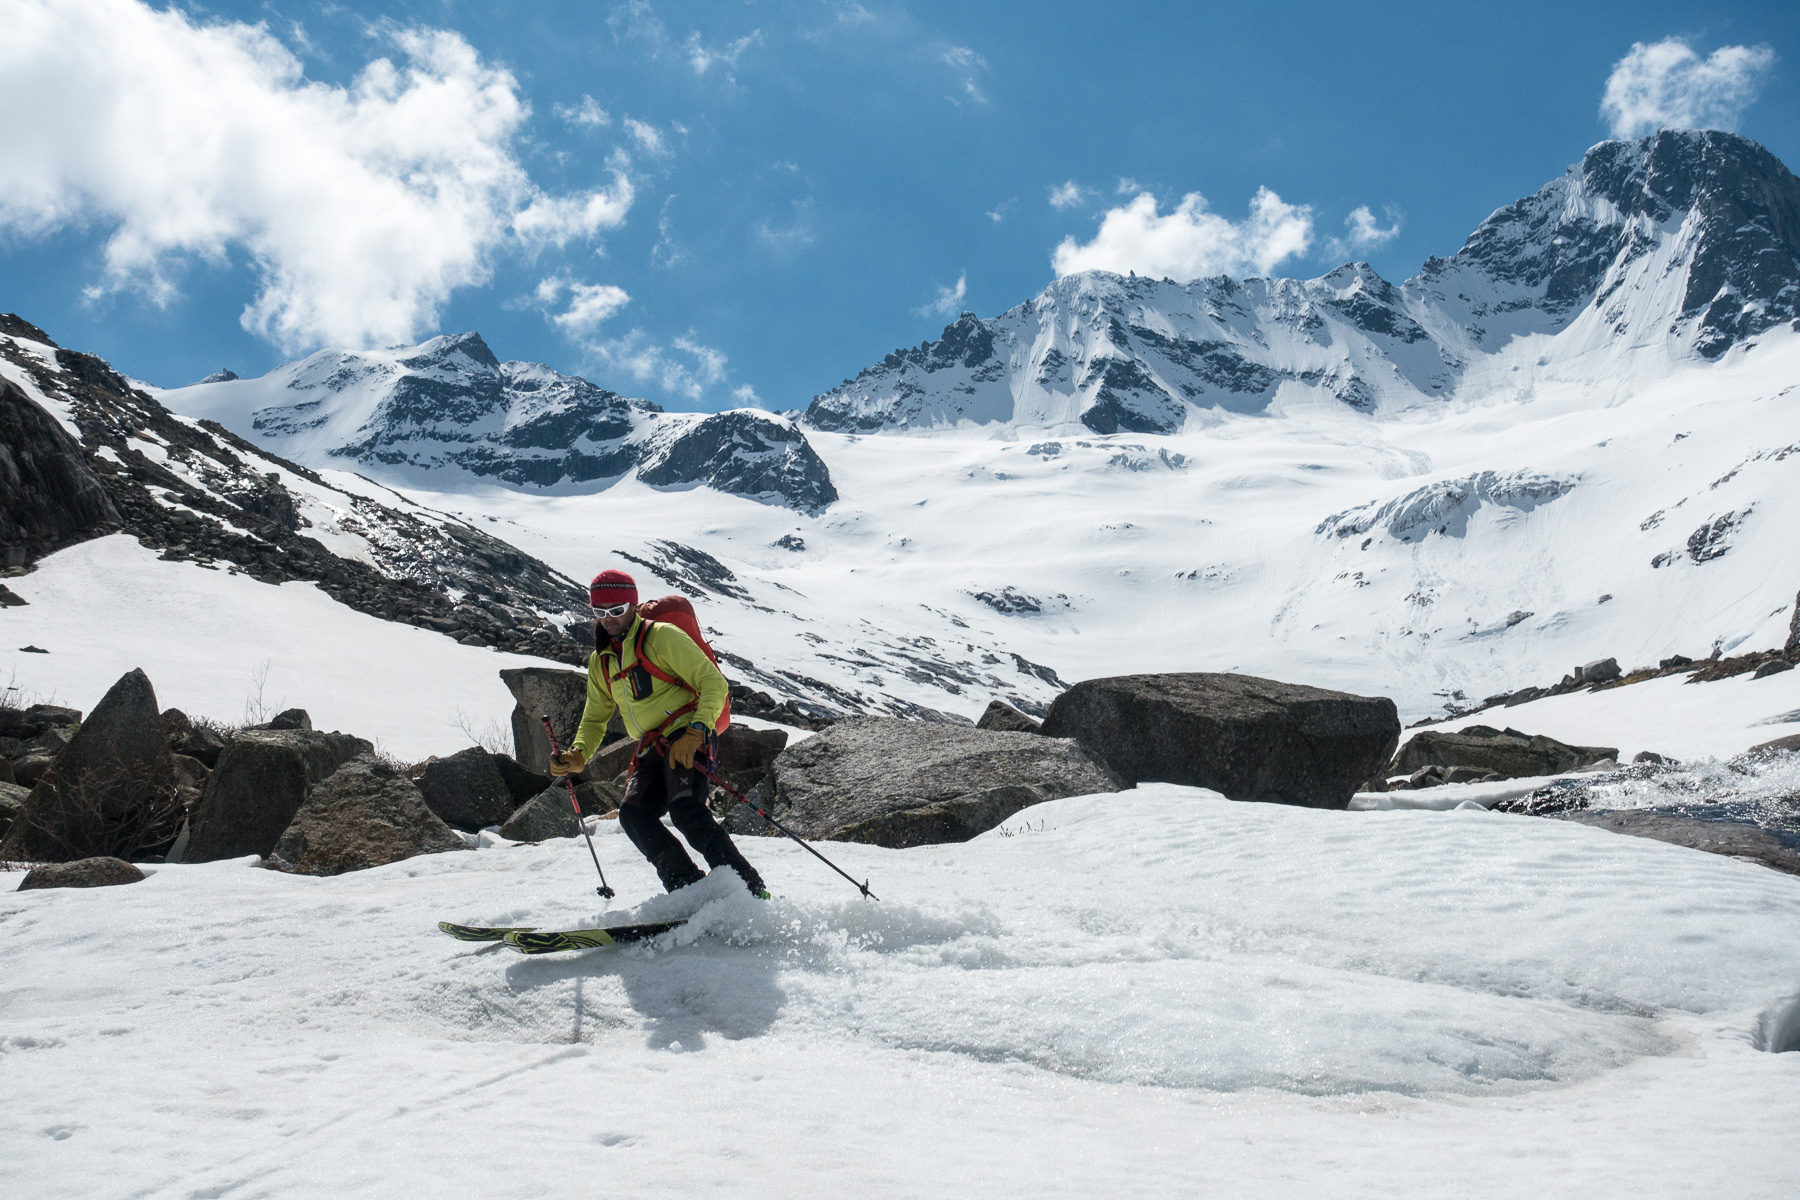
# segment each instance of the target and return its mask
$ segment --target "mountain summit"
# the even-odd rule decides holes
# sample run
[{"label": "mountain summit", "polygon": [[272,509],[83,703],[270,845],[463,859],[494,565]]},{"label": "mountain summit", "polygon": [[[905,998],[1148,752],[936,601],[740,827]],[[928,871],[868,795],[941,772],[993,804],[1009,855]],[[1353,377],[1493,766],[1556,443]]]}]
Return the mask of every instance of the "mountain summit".
[{"label": "mountain summit", "polygon": [[1185,283],[1093,271],[1061,278],[1031,300],[988,321],[965,312],[936,341],[897,351],[812,401],[802,420],[818,430],[859,431],[999,422],[1046,428],[1077,423],[1097,433],[1174,433],[1195,410],[1262,411],[1286,388],[1321,393],[1363,412],[1408,405],[1449,394],[1475,363],[1532,338],[1532,357],[1545,361],[1599,350],[1626,355],[1644,350],[1710,359],[1800,315],[1800,180],[1762,146],[1730,133],[1668,130],[1636,141],[1600,143],[1562,177],[1488,217],[1454,257],[1430,259],[1416,278],[1397,288],[1361,262],[1310,280],[1212,278]]},{"label": "mountain summit", "polygon": [[740,410],[709,416],[667,413],[651,401],[629,398],[540,364],[499,360],[477,332],[435,337],[418,345],[375,351],[324,350],[255,379],[213,379],[160,394],[173,409],[209,418],[287,457],[317,467],[350,467],[406,483],[463,474],[523,488],[587,492],[635,471],[653,486],[704,485],[811,513],[837,499],[828,470],[793,422],[760,411]]}]

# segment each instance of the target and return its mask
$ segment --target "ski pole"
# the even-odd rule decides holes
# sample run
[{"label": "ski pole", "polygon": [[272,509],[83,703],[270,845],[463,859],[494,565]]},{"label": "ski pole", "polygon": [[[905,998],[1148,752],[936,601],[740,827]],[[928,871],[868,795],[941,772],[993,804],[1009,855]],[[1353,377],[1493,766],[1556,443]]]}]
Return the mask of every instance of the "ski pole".
[{"label": "ski pole", "polygon": [[[572,781],[566,773],[564,779],[570,801],[581,829],[600,879],[600,885],[596,890],[599,897],[607,899],[613,898],[616,894],[607,884],[590,834],[583,819]],[[553,755],[560,752],[549,716],[545,714],[540,717]]]},{"label": "ski pole", "polygon": [[[868,881],[859,883],[804,840],[783,825],[739,790],[705,767],[697,765],[701,774],[736,800],[750,808],[771,825],[798,844],[856,887],[866,899],[879,900],[869,889]],[[670,748],[668,741],[659,737],[656,744],[666,757]]]}]

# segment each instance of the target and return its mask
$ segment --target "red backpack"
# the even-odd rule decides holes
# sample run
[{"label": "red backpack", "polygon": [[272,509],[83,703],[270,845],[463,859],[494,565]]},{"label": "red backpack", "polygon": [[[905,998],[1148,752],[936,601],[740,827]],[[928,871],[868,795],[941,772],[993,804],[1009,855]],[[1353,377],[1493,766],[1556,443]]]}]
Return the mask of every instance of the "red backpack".
[{"label": "red backpack", "polygon": [[[671,595],[639,604],[638,614],[642,619],[633,647],[637,662],[654,677],[694,694],[695,700],[671,716],[671,720],[697,708],[698,695],[689,684],[659,667],[646,653],[645,641],[653,623],[667,623],[679,629],[692,639],[716,667],[718,658],[701,631],[696,612],[688,599],[679,595]],[[722,734],[730,724],[729,693],[715,727],[717,732]]]}]

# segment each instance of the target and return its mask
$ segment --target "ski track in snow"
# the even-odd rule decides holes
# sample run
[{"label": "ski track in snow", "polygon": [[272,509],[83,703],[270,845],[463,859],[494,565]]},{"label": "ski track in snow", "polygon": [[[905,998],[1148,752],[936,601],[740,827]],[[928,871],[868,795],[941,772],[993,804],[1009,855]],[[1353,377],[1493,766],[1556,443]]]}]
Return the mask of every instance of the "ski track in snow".
[{"label": "ski track in snow", "polygon": [[[845,1195],[1238,1194],[1779,1196],[1799,1174],[1800,1054],[1760,1053],[1757,1032],[1800,991],[1800,879],[1718,857],[1568,824],[1482,813],[1337,813],[1229,802],[1200,790],[1152,784],[1129,793],[1050,802],[967,844],[898,851],[842,843],[826,849],[887,899],[865,903],[789,842],[745,839],[779,898],[751,901],[727,871],[683,894],[601,913],[585,854],[575,839],[433,856],[331,879],[258,871],[251,860],[159,868],[143,885],[0,895],[0,1137],[11,1194],[35,1197],[618,1194]],[[643,945],[532,960],[438,935],[436,919],[547,926],[663,919],[693,913],[690,925]],[[600,853],[623,897],[655,892],[651,870],[604,821]]]}]

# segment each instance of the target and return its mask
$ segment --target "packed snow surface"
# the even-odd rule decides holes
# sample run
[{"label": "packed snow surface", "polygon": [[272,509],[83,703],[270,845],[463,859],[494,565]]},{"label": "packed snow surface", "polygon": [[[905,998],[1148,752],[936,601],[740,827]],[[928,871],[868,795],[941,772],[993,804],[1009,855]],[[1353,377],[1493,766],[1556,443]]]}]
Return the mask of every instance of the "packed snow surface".
[{"label": "packed snow surface", "polygon": [[[0,1142],[12,1194],[42,1197],[720,1194],[751,1196],[1132,1195],[1511,1195],[1784,1196],[1800,1176],[1800,1054],[1766,1053],[1800,989],[1800,879],[1718,857],[1558,822],[1466,812],[1337,813],[1229,802],[1202,790],[1158,785],[1037,806],[972,843],[899,851],[841,843],[825,849],[884,898],[866,903],[790,842],[745,840],[780,897],[754,902],[729,873],[629,909],[595,910],[590,865],[576,839],[433,856],[331,879],[257,870],[252,860],[160,868],[137,886],[0,895]],[[646,945],[532,959],[439,936],[435,921],[553,926],[689,916],[691,923]],[[655,878],[609,822],[600,853],[623,898],[654,894]]]}]

